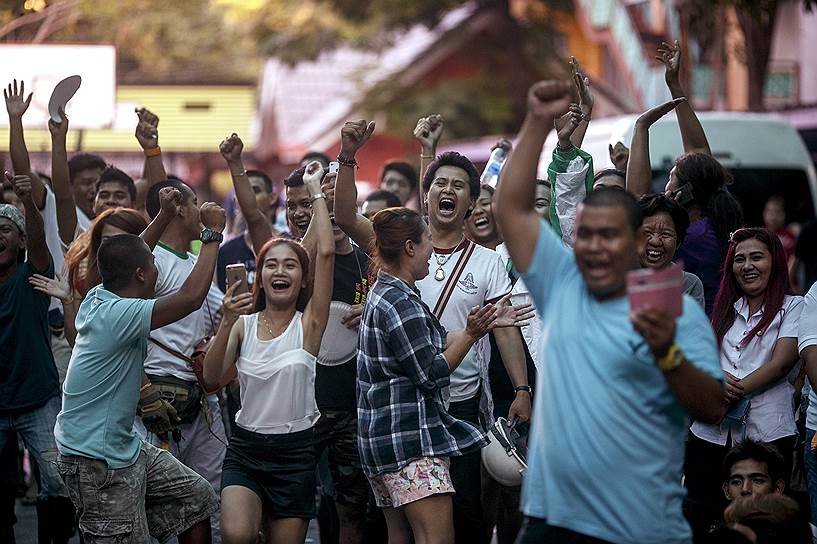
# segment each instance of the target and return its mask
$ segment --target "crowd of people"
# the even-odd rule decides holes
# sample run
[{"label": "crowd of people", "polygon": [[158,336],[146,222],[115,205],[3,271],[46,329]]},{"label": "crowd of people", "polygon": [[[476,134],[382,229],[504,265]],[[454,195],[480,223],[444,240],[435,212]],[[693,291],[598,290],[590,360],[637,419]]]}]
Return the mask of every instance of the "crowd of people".
[{"label": "crowd of people", "polygon": [[[135,135],[146,159],[138,181],[95,154],[66,152],[69,119],[51,120],[51,176],[32,170],[21,122],[32,97],[16,79],[3,91],[10,124],[10,169],[3,180],[0,231],[0,541],[13,543],[20,440],[37,473],[39,542],[65,543],[78,531],[83,542],[286,543],[304,543],[310,520],[317,517],[322,543],[598,543],[817,542],[817,396],[807,382],[817,383],[817,288],[799,271],[797,230],[785,224],[785,201],[769,194],[762,227],[745,225],[740,202],[730,193],[731,175],[717,160],[679,79],[680,51],[677,43],[658,48],[672,100],[640,115],[630,143],[610,145],[610,168],[597,169],[582,144],[595,104],[590,82],[573,59],[571,81],[540,81],[529,90],[526,117],[498,175],[485,184],[473,162],[459,152],[436,153],[446,122],[436,113],[420,119],[412,134],[420,145],[419,170],[409,161],[384,163],[379,185],[358,207],[357,156],[376,129],[374,121],[349,121],[341,128],[338,158],[310,152],[284,181],[281,195],[267,173],[245,168],[242,139],[233,133],[218,146],[235,188],[223,206],[198,202],[194,188],[164,170],[156,114],[139,108]],[[661,305],[630,306],[627,275],[636,270],[668,271],[683,265],[683,299],[678,317]],[[685,150],[660,186],[654,181],[649,154],[650,126],[674,109]],[[558,143],[543,179],[536,174],[546,136],[555,127]],[[499,442],[507,460],[484,454]]]}]

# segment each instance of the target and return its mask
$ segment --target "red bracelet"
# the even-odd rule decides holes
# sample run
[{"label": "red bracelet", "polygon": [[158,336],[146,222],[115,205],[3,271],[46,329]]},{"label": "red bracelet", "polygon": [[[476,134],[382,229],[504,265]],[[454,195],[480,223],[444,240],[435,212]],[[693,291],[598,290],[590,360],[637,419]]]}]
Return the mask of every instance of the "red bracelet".
[{"label": "red bracelet", "polygon": [[144,152],[145,156],[149,158],[158,156],[162,153],[161,149],[158,145],[157,147],[149,149],[144,150]]}]

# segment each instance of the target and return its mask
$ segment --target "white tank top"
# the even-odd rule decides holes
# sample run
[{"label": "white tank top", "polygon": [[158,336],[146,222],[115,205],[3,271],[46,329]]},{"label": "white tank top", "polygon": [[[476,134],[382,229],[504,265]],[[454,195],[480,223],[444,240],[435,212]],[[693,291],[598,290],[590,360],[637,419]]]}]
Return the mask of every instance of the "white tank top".
[{"label": "white tank top", "polygon": [[315,380],[316,358],[303,349],[302,313],[297,311],[287,329],[279,336],[271,340],[260,340],[257,335],[258,313],[241,317],[245,329],[239,357],[236,364],[240,385],[241,410],[236,414],[236,423],[245,430],[265,434],[283,434],[301,431],[312,427],[320,416],[315,399]]}]

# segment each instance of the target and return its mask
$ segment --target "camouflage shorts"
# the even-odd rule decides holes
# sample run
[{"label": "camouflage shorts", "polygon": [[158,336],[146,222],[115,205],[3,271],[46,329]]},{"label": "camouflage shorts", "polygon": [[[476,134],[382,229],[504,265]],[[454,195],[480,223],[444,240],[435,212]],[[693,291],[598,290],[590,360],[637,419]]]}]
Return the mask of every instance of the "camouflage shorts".
[{"label": "camouflage shorts", "polygon": [[79,527],[85,544],[117,542],[138,543],[149,542],[151,535],[162,543],[207,518],[218,508],[218,499],[212,487],[207,481],[177,460],[168,452],[143,442],[140,453],[135,463],[123,469],[110,469],[105,461],[77,456],[59,456],[57,466],[79,515]]},{"label": "camouflage shorts", "polygon": [[357,441],[357,419],[355,411],[321,410],[321,417],[315,425],[317,456],[320,457],[324,449],[328,449],[329,470],[334,484],[336,501],[342,504],[351,505],[367,505],[369,495],[369,483],[362,470]]}]

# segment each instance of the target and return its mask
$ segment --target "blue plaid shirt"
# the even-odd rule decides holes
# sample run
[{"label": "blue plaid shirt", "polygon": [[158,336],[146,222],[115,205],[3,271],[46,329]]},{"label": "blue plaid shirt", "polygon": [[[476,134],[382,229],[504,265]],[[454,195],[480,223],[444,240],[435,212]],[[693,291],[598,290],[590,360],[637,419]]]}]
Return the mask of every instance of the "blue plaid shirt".
[{"label": "blue plaid shirt", "polygon": [[425,456],[437,457],[463,454],[486,445],[487,441],[483,433],[471,424],[454,418],[446,410],[443,394],[450,382],[449,366],[443,355],[447,333],[414,289],[398,278],[381,271],[367,298],[361,322],[358,358],[358,443],[364,472],[370,477],[399,470],[413,460]]}]

